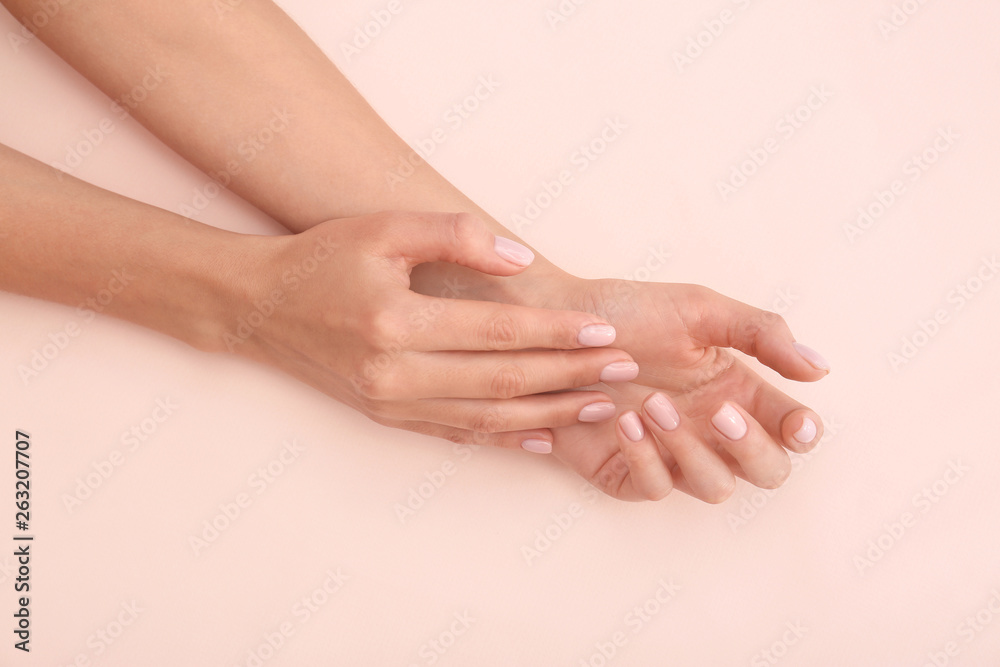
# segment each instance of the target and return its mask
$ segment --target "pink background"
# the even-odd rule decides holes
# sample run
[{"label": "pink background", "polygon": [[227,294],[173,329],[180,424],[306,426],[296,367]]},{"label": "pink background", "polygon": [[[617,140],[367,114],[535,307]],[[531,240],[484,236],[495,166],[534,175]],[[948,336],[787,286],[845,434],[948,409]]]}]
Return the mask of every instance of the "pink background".
[{"label": "pink background", "polygon": [[[799,339],[827,355],[835,371],[817,385],[799,386],[763,372],[825,417],[828,436],[776,493],[745,485],[721,507],[675,495],[660,503],[626,504],[599,495],[553,460],[506,451],[468,449],[379,426],[288,377],[234,358],[204,355],[166,337],[105,317],[97,318],[27,386],[15,371],[78,315],[72,309],[0,293],[1,545],[13,544],[13,432],[31,432],[34,490],[33,651],[29,657],[11,649],[13,547],[0,546],[0,664],[64,665],[82,656],[96,665],[253,665],[252,651],[267,665],[986,665],[1000,662],[1000,536],[997,519],[1000,279],[975,282],[1000,250],[998,221],[1000,5],[989,0],[898,4],[915,13],[889,35],[878,29],[895,8],[889,0],[806,3],[763,1],[584,3],[565,22],[549,25],[556,2],[408,2],[366,47],[349,58],[341,48],[386,3],[281,2],[411,144],[444,127],[446,138],[429,160],[506,225],[564,168],[574,180],[522,233],[537,249],[578,274],[701,283],[757,306],[783,311]],[[133,121],[114,117],[109,100],[35,40],[15,50],[7,39],[18,23],[0,11],[0,142],[54,164],[109,117],[115,127],[73,173],[90,182],[177,212],[207,180]],[[278,233],[278,226],[226,192],[200,213],[200,220],[235,231]],[[611,118],[628,126],[583,173],[571,159]],[[844,230],[898,178],[902,188],[887,210],[852,241]],[[717,184],[766,144],[773,154],[724,202]],[[458,128],[444,119],[486,76],[500,85]],[[683,69],[674,58],[725,10],[732,21]],[[122,464],[71,512],[65,499],[117,451]],[[415,514],[401,522],[396,507],[434,478],[443,482]],[[189,540],[213,520],[226,529],[197,555]],[[912,359],[894,368],[888,355],[902,352],[904,337],[921,345]],[[144,423],[150,435],[132,452],[120,436]],[[221,509],[241,494],[251,501],[228,526]],[[160,424],[153,421],[158,398],[176,405]],[[284,625],[290,632],[275,652],[265,642]],[[798,111],[803,120],[792,134],[780,119]],[[980,290],[968,301],[953,291],[965,284]],[[279,463],[286,440],[303,450]],[[911,160],[925,151],[934,162],[922,170]],[[812,88],[830,93],[805,109]],[[935,329],[926,323],[940,309],[946,321]],[[334,593],[330,574],[349,576]],[[523,548],[544,548],[529,561]]]}]

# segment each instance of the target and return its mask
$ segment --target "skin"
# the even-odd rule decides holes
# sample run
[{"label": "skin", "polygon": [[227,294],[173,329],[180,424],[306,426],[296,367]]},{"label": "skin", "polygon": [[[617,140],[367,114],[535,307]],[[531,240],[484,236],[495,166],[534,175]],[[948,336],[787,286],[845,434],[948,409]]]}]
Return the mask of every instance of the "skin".
[{"label": "skin", "polygon": [[[377,214],[322,224],[296,235],[269,237],[237,234],[210,227],[87,184],[0,145],[0,232],[10,249],[0,266],[0,289],[77,306],[119,317],[178,338],[203,351],[233,352],[274,365],[381,422],[397,426],[428,420],[451,429],[485,428],[501,406],[517,405],[513,419],[494,444],[518,448],[525,438],[543,439],[550,431],[536,427],[575,424],[584,406],[611,400],[603,391],[544,393],[595,384],[607,365],[632,361],[630,355],[614,348],[586,348],[578,342],[579,331],[605,322],[591,313],[535,309],[514,305],[426,296],[409,290],[409,269],[424,261],[455,262],[486,273],[509,277],[525,269],[495,252],[496,236],[470,214]],[[105,304],[93,299],[103,291],[114,296]]]},{"label": "skin", "polygon": [[[786,450],[807,451],[823,437],[820,417],[769,384],[726,349],[738,348],[792,380],[815,381],[827,374],[797,353],[784,320],[698,286],[584,280],[571,276],[538,255],[528,269],[496,271],[470,261],[463,267],[453,261],[465,255],[408,252],[406,244],[420,231],[435,236],[434,224],[452,224],[420,210],[470,214],[486,234],[517,238],[423,162],[401,183],[386,179],[411,152],[306,35],[277,6],[263,0],[245,0],[228,12],[209,2],[98,1],[66,4],[37,34],[40,39],[186,159],[210,174],[227,173],[227,187],[297,234],[280,239],[226,235],[197,227],[195,243],[213,243],[226,259],[217,266],[178,267],[162,250],[182,237],[171,237],[154,249],[131,249],[164,274],[187,269],[191,282],[212,284],[218,303],[169,321],[124,298],[113,313],[191,341],[193,330],[202,349],[219,349],[228,326],[270,294],[283,272],[315,250],[317,233],[338,237],[359,266],[373,253],[383,259],[379,288],[354,310],[344,305],[317,314],[318,293],[296,292],[296,305],[280,309],[234,351],[277,366],[384,423],[458,441],[511,447],[529,437],[551,443],[554,455],[606,493],[625,500],[659,499],[675,487],[711,503],[731,495],[737,475],[768,489],[782,483],[791,468]],[[578,326],[586,315],[615,326],[615,349],[547,351],[573,366],[561,388],[578,387],[613,357],[639,363],[635,381],[588,386],[587,398],[529,394],[556,388],[535,383],[545,358],[531,351],[539,324],[515,325],[518,348],[476,338],[477,327],[457,315],[438,331],[463,332],[449,347],[507,356],[478,368],[493,392],[467,386],[462,397],[440,395],[448,382],[425,386],[412,358],[456,353],[433,348],[433,337],[394,353],[391,370],[363,391],[342,381],[399,340],[399,324],[415,314],[396,287],[438,299],[454,284],[463,285],[459,298],[546,310],[536,317],[569,318]],[[48,286],[32,294],[70,304],[101,281],[67,273],[64,264],[52,263]],[[359,341],[345,364],[328,348],[278,331],[287,316],[290,331],[305,332],[318,321],[345,340]],[[669,398],[683,425],[669,432],[655,427],[643,404],[656,391]],[[615,401],[619,418],[596,424],[573,422],[572,411],[586,401]],[[729,440],[711,419],[727,403],[741,414],[748,428],[739,440]],[[289,120],[250,161],[238,148],[273,121],[277,109]],[[361,313],[384,325],[384,333],[369,340],[348,324]],[[625,436],[620,422],[631,410],[642,416],[643,437],[637,444]],[[325,292],[340,291],[356,277],[323,267]],[[30,17],[41,5],[33,0],[2,0],[15,17]],[[114,233],[162,214],[130,209]],[[522,371],[512,399],[509,381],[491,380],[514,362]],[[160,79],[139,104],[128,95],[155,71]],[[803,444],[792,437],[807,418],[817,426],[813,439]],[[30,293],[5,271],[3,289]],[[430,394],[434,400],[458,402],[422,411]],[[374,302],[398,307],[374,313],[363,309]],[[102,258],[100,234],[86,251]],[[565,335],[551,347],[570,348]],[[62,216],[58,200],[45,206]],[[471,410],[465,400],[487,401]]]}]

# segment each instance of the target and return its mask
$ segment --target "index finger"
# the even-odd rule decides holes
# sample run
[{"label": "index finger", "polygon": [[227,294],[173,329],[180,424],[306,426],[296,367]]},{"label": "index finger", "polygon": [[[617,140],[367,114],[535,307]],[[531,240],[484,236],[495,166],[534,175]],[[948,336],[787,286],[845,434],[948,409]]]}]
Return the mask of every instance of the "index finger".
[{"label": "index finger", "polygon": [[421,351],[501,351],[537,348],[556,349],[575,349],[607,346],[614,342],[616,335],[615,328],[590,313],[533,308],[499,303],[429,297],[415,294],[417,307],[411,310],[408,325],[410,329],[410,349]]}]

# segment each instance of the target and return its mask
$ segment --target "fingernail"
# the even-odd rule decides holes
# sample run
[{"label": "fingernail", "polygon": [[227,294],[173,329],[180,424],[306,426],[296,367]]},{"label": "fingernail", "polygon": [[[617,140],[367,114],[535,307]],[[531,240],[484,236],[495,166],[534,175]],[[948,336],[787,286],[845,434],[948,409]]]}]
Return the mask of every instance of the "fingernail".
[{"label": "fingernail", "polygon": [[747,433],[747,425],[741,414],[733,407],[727,403],[713,416],[711,420],[714,426],[724,435],[731,440],[739,440]]},{"label": "fingernail", "polygon": [[619,423],[626,436],[633,442],[638,442],[642,440],[644,436],[644,430],[639,416],[634,411],[630,411],[623,414],[619,419]]},{"label": "fingernail", "polygon": [[830,371],[830,364],[818,352],[807,346],[794,341],[793,346],[803,359],[804,359],[811,365],[818,370],[825,371]]},{"label": "fingernail", "polygon": [[525,267],[531,264],[534,259],[534,253],[528,248],[521,244],[509,239],[499,236],[495,238],[495,251],[497,255],[519,266]]},{"label": "fingernail", "polygon": [[552,450],[552,443],[547,441],[538,439],[527,439],[522,442],[522,448],[530,452],[540,454],[549,454]]},{"label": "fingernail", "polygon": [[616,411],[616,407],[614,403],[608,402],[597,402],[586,406],[580,411],[578,419],[582,422],[601,422],[613,417]]},{"label": "fingernail", "polygon": [[599,379],[604,382],[622,382],[634,380],[638,375],[638,365],[633,362],[615,362],[605,367],[602,371]]},{"label": "fingernail", "polygon": [[609,345],[616,339],[616,331],[614,327],[610,325],[589,325],[581,330],[578,336],[578,341],[580,345],[591,347],[597,347]]},{"label": "fingernail", "polygon": [[646,409],[653,421],[662,429],[666,431],[671,431],[677,428],[680,424],[680,419],[676,410],[667,397],[662,394],[657,392],[652,395],[646,402]]},{"label": "fingernail", "polygon": [[803,444],[807,444],[813,441],[817,433],[817,427],[814,421],[808,417],[803,419],[800,429],[793,435],[794,439]]}]

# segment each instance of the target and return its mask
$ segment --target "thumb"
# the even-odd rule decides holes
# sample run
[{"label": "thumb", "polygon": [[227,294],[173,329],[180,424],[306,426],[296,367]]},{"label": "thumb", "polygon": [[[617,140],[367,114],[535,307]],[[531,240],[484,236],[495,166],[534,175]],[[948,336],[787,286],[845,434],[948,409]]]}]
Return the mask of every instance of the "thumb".
[{"label": "thumb", "polygon": [[688,324],[691,337],[705,345],[734,348],[754,357],[786,378],[801,381],[816,381],[827,375],[831,367],[818,352],[796,341],[783,316],[770,311],[762,310],[702,287],[698,291],[694,303],[690,304],[697,315],[694,322]]},{"label": "thumb", "polygon": [[507,276],[517,274],[532,263],[535,255],[529,248],[510,239],[494,235],[483,220],[469,213],[414,213],[389,216],[383,223],[383,234],[378,236],[383,240],[381,251],[384,255],[404,258],[409,269],[418,264],[437,261],[450,262],[492,275]]}]

